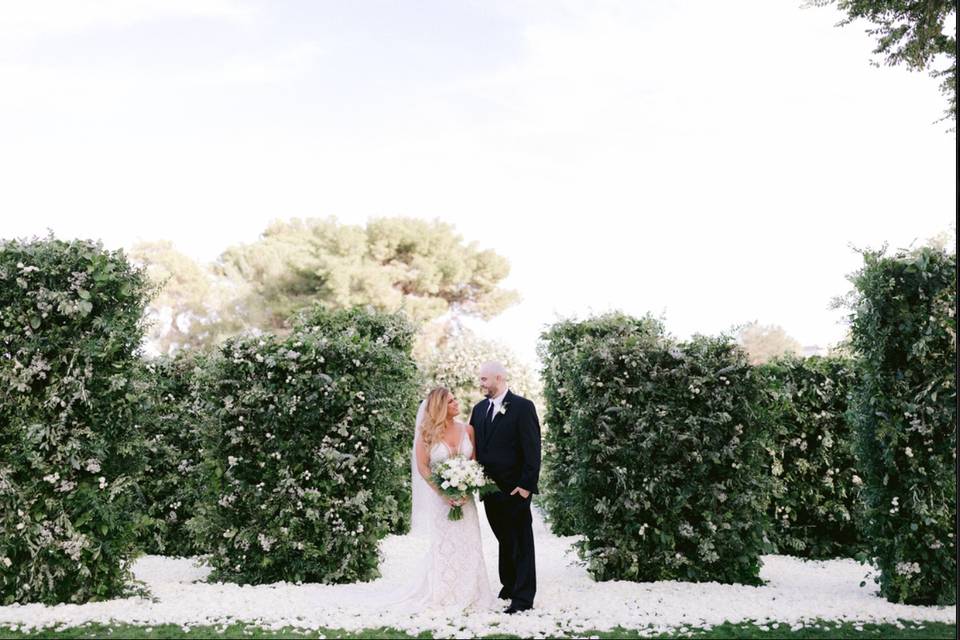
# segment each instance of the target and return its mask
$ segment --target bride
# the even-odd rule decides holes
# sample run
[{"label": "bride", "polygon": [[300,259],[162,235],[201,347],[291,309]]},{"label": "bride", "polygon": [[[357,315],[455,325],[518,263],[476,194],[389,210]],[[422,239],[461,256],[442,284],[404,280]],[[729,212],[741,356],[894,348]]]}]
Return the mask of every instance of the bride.
[{"label": "bride", "polygon": [[[495,602],[489,583],[483,556],[478,512],[473,496],[457,501],[444,497],[430,479],[431,466],[455,455],[475,459],[475,434],[472,426],[455,420],[460,413],[459,403],[448,389],[440,387],[431,391],[418,412],[412,457],[413,511],[412,535],[426,535],[431,544],[420,571],[404,593],[388,607],[417,610],[442,608],[467,609],[490,609]],[[448,510],[455,505],[462,505],[463,519],[455,521],[448,520]]]}]

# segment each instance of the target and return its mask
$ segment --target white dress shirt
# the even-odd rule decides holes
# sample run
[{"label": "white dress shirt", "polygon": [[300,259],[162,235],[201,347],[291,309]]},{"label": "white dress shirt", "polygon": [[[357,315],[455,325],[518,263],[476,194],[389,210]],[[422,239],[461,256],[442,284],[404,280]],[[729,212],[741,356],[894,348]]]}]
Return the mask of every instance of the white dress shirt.
[{"label": "white dress shirt", "polygon": [[[495,420],[498,415],[504,399],[509,390],[505,388],[505,390],[498,396],[494,398],[489,399],[489,402],[493,404],[494,410],[493,419]],[[486,412],[489,412],[489,404],[485,409]]]}]

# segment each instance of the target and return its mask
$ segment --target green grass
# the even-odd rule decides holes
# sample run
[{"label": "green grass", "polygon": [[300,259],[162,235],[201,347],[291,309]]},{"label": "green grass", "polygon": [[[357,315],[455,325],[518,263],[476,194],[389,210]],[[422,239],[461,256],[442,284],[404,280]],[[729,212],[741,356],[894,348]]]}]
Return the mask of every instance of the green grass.
[{"label": "green grass", "polygon": [[[902,621],[903,629],[891,624],[861,624],[819,621],[796,631],[791,631],[789,625],[770,623],[765,624],[747,623],[726,623],[707,630],[688,628],[657,636],[641,635],[641,631],[618,628],[608,631],[590,631],[577,633],[577,637],[622,638],[715,638],[719,639],[832,638],[949,639],[957,638],[956,624]],[[330,638],[431,638],[426,632],[415,637],[390,628],[365,629],[357,632],[349,632],[339,629],[323,629],[316,632],[309,632],[288,628],[277,631],[260,629],[251,625],[236,623],[227,627],[219,626],[192,627],[186,632],[176,625],[139,626],[129,625],[90,625],[65,629],[61,631],[45,630],[26,633],[0,627],[0,638],[127,638],[136,639],[185,638],[281,638],[292,639],[325,637]],[[509,635],[491,635],[486,638],[514,638]]]}]

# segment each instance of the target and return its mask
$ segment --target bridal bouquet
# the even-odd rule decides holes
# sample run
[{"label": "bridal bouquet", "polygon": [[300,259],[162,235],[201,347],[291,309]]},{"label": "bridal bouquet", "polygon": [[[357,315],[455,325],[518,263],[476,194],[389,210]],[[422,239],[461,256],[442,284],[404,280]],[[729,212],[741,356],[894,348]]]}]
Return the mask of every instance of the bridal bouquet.
[{"label": "bridal bouquet", "polygon": [[[497,486],[490,480],[486,476],[481,465],[476,461],[460,456],[454,456],[438,463],[432,468],[431,480],[446,498],[459,499],[465,498],[477,490],[481,496],[497,491]],[[448,519],[452,521],[462,520],[463,515],[462,508],[458,506],[452,506],[448,514]]]}]

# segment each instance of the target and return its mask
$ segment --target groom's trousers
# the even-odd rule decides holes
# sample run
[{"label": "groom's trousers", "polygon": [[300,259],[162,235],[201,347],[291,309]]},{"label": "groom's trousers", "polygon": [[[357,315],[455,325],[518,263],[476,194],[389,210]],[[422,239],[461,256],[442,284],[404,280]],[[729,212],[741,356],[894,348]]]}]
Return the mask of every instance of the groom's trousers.
[{"label": "groom's trousers", "polygon": [[510,598],[513,606],[523,609],[532,607],[536,588],[535,555],[531,508],[532,495],[524,500],[519,494],[511,495],[501,492],[497,492],[486,496],[483,501],[487,518],[493,532],[499,543],[499,576],[502,588],[499,594],[500,598]]}]

